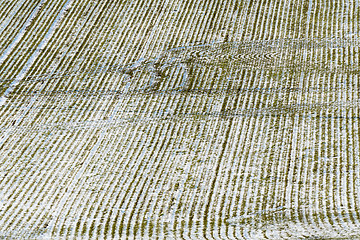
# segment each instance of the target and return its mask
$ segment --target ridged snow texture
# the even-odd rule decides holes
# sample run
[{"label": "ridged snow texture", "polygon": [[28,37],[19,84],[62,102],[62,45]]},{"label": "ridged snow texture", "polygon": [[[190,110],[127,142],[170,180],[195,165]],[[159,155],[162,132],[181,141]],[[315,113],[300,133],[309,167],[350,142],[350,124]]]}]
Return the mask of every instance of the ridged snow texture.
[{"label": "ridged snow texture", "polygon": [[117,1],[73,0],[21,0],[17,1],[2,1],[0,9],[0,238],[11,239],[289,239],[360,239],[360,121],[359,77],[360,11],[359,0],[289,0],[285,1],[219,0],[194,1],[142,0]]}]

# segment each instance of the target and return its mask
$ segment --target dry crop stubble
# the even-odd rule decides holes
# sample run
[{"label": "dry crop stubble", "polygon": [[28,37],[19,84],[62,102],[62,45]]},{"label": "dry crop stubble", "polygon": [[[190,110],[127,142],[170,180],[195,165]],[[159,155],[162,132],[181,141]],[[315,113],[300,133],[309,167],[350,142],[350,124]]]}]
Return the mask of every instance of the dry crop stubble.
[{"label": "dry crop stubble", "polygon": [[241,1],[237,0],[181,1],[15,1],[3,1],[0,11],[0,233],[3,238],[42,239],[80,238],[93,239],[309,239],[360,239],[359,184],[360,180],[359,161],[359,20],[359,1]]}]

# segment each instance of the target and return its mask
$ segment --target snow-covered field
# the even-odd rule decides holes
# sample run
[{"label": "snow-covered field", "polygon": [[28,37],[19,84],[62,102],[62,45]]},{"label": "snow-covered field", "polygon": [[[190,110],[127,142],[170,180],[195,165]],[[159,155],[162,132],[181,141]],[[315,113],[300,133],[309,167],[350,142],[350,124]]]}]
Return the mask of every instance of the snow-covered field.
[{"label": "snow-covered field", "polygon": [[360,74],[360,2],[347,0],[338,1],[322,0],[253,1],[249,0],[162,1],[156,0],[103,1],[87,0],[28,0],[10,1],[0,0],[0,239],[342,239],[360,239]]}]

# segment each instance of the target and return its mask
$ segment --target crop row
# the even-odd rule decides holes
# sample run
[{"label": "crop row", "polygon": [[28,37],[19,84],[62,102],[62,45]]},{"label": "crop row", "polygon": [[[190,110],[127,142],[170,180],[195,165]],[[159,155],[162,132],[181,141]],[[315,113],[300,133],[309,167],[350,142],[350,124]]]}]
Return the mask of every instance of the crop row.
[{"label": "crop row", "polygon": [[250,239],[353,238],[360,236],[359,103],[359,3],[355,1],[239,1],[235,0],[185,1],[83,1],[9,1],[0,11],[0,98],[5,99],[0,108],[0,237],[36,239],[46,238],[121,239],[143,238],[182,239]]}]

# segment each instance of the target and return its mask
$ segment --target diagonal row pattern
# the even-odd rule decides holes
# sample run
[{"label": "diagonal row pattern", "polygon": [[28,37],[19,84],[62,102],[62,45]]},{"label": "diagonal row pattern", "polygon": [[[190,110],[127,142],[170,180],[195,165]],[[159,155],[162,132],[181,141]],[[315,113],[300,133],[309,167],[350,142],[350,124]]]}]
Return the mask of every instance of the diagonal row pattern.
[{"label": "diagonal row pattern", "polygon": [[61,238],[100,239],[307,239],[360,239],[360,214],[359,123],[360,118],[359,79],[360,10],[358,1],[299,0],[291,1],[212,0],[206,1],[146,1],[48,0],[30,1],[23,0],[1,2],[0,16],[0,237],[19,239],[57,239]]}]

